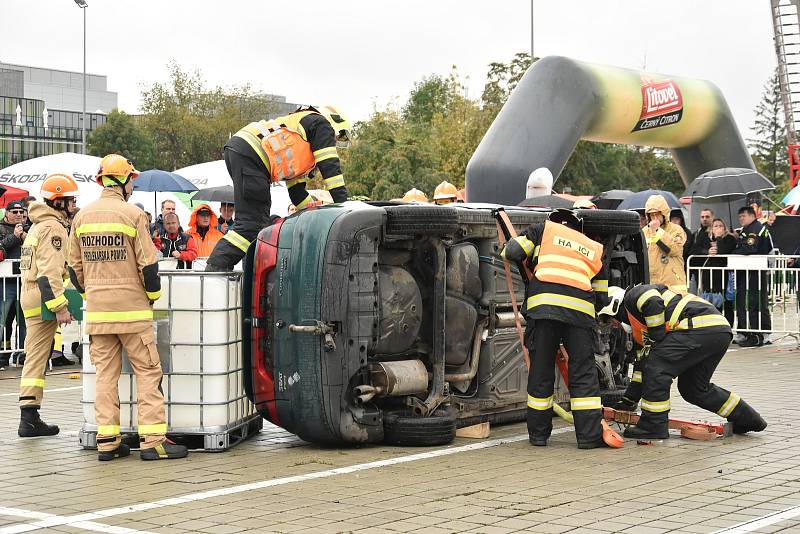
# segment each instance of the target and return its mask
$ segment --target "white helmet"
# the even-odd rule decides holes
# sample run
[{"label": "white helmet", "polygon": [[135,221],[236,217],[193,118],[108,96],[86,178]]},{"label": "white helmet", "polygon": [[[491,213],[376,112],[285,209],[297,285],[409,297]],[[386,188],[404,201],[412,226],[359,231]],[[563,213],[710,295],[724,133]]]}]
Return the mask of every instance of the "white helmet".
[{"label": "white helmet", "polygon": [[608,294],[610,301],[607,305],[598,311],[598,315],[604,315],[612,317],[616,316],[621,308],[626,291],[622,288],[617,286],[609,286],[608,290]]},{"label": "white helmet", "polygon": [[554,180],[552,174],[548,168],[544,167],[539,167],[530,173],[526,188],[526,198],[533,198],[539,196],[545,196],[550,194],[551,192]]}]

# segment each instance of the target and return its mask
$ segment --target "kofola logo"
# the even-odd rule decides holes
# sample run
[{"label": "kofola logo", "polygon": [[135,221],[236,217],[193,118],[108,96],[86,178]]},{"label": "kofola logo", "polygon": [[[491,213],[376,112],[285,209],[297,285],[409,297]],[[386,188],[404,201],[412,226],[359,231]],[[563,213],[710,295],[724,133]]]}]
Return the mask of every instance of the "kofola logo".
[{"label": "kofola logo", "polygon": [[642,131],[678,123],[682,119],[683,103],[681,92],[676,83],[671,80],[655,81],[642,77],[642,105],[640,117],[632,131]]}]

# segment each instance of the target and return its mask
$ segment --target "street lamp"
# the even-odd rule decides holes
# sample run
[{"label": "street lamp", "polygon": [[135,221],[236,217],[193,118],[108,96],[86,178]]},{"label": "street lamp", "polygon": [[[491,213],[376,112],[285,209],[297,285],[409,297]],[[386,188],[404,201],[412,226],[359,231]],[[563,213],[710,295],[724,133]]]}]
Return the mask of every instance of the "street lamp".
[{"label": "street lamp", "polygon": [[83,11],[83,78],[82,87],[83,91],[82,114],[82,153],[86,155],[86,12],[85,8],[88,8],[88,3],[84,0],[73,0]]}]

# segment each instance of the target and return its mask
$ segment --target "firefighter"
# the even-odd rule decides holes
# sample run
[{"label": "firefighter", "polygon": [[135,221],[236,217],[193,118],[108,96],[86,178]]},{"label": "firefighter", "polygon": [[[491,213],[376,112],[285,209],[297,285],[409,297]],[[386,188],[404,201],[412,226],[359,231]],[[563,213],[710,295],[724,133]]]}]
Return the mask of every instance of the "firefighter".
[{"label": "firefighter", "polygon": [[350,125],[348,120],[333,106],[307,107],[299,108],[291,114],[273,119],[250,123],[229,139],[224,148],[224,158],[234,186],[234,202],[237,212],[236,222],[217,244],[208,260],[206,271],[223,271],[232,269],[245,254],[250,243],[269,222],[271,201],[270,186],[272,182],[285,181],[291,202],[299,210],[305,209],[312,200],[306,189],[307,174],[316,167],[323,179],[323,183],[335,202],[344,202],[348,198],[337,150],[350,145]]},{"label": "firefighter", "polygon": [[164,401],[160,386],[162,371],[153,331],[152,303],[160,297],[160,282],[155,248],[152,243],[146,214],[128,202],[135,179],[139,174],[131,162],[122,156],[112,154],[103,158],[95,180],[104,187],[101,197],[81,210],[75,218],[69,248],[69,272],[73,285],[86,296],[85,332],[89,335],[91,359],[96,368],[96,409],[98,460],[105,461],[129,455],[129,447],[121,442],[118,385],[122,364],[123,347],[136,376],[138,414],[138,430],[142,460],[181,458],[187,455],[186,447],[174,444],[165,438],[166,428]]},{"label": "firefighter", "polygon": [[650,281],[668,286],[675,293],[684,294],[688,293],[683,257],[683,251],[686,240],[686,234],[680,226],[670,222],[670,209],[665,198],[661,195],[651,195],[645,203],[645,215],[647,222],[644,231],[648,246]]},{"label": "firefighter", "polygon": [[440,205],[444,205],[458,202],[458,190],[454,185],[446,181],[443,181],[435,188],[433,198],[434,203]]},{"label": "firefighter", "polygon": [[[21,376],[19,401],[21,410],[21,417],[18,432],[19,437],[49,436],[59,434],[59,426],[45,424],[37,413],[42,403],[45,379],[45,369],[54,347],[54,338],[59,324],[69,324],[72,320],[64,290],[63,280],[66,274],[65,255],[71,218],[76,211],[75,200],[78,194],[78,186],[71,177],[60,174],[50,175],[42,184],[41,191],[44,203],[32,202],[29,207],[29,217],[33,224],[22,246],[20,265],[22,282],[20,303],[27,326],[25,345],[26,358]],[[55,319],[46,320],[42,318],[43,306],[55,314]]]},{"label": "firefighter", "polygon": [[601,423],[602,411],[599,383],[593,355],[593,337],[596,309],[605,306],[606,300],[594,292],[592,288],[607,288],[608,283],[603,261],[603,246],[583,235],[583,221],[569,210],[556,210],[549,215],[548,221],[532,225],[521,235],[509,241],[501,253],[504,258],[514,262],[528,261],[533,270],[533,278],[528,281],[525,343],[531,355],[531,367],[528,383],[527,421],[530,443],[536,446],[545,446],[552,430],[555,355],[562,341],[569,355],[569,384],[578,448],[589,449],[604,446]]},{"label": "firefighter", "polygon": [[642,378],[641,416],[637,425],[626,428],[625,437],[640,439],[665,439],[669,437],[668,418],[670,407],[670,390],[673,379],[678,378],[678,390],[685,401],[726,418],[733,423],[733,432],[738,434],[765,430],[767,422],[736,393],[728,391],[710,382],[713,374],[727,350],[732,338],[731,326],[714,306],[702,299],[690,294],[682,296],[675,293],[662,284],[637,285],[626,291],[616,287],[609,290],[610,304],[600,311],[600,316],[611,317],[630,326],[635,341],[639,347],[649,347],[649,353],[643,365]]},{"label": "firefighter", "polygon": [[428,204],[429,202],[427,197],[424,192],[416,188],[412,188],[404,194],[401,200],[404,202],[408,202],[414,204]]}]

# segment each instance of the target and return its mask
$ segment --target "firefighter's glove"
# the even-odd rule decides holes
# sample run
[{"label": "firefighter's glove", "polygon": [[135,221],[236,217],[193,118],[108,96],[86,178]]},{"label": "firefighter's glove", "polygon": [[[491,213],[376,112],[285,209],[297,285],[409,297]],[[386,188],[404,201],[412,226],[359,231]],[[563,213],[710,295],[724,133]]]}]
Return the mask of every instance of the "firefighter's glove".
[{"label": "firefighter's glove", "polygon": [[508,241],[503,249],[500,253],[500,256],[504,259],[513,262],[520,262],[526,258],[527,258],[527,254],[521,245],[514,239]]}]

